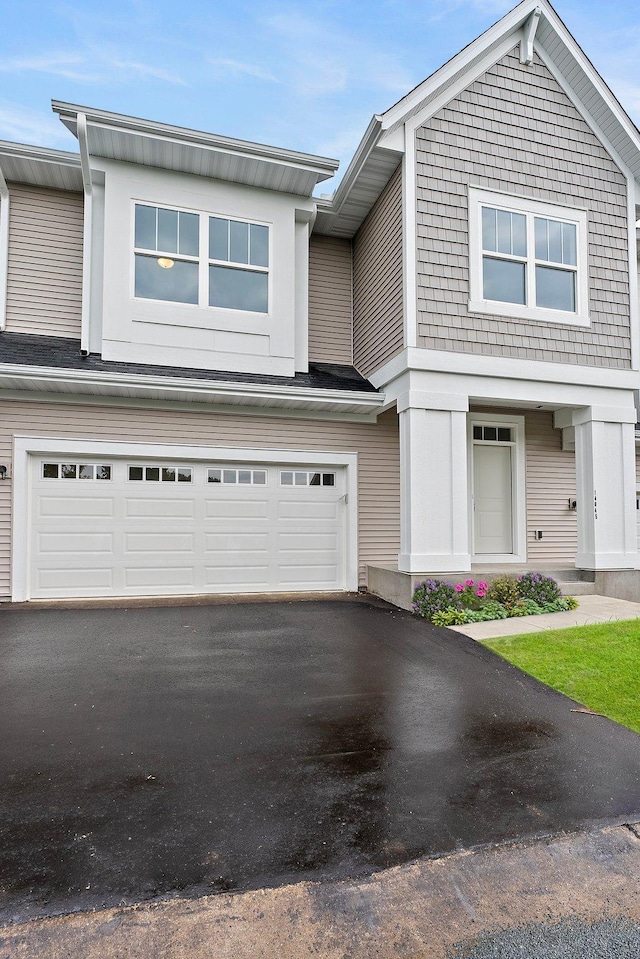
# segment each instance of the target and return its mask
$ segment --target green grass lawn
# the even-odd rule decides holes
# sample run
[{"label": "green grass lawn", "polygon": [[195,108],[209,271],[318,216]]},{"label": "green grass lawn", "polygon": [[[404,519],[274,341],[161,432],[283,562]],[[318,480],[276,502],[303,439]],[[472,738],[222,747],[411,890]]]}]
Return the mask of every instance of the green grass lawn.
[{"label": "green grass lawn", "polygon": [[640,620],[630,620],[597,625],[554,630],[484,641],[484,645],[530,675],[588,707],[640,733]]}]

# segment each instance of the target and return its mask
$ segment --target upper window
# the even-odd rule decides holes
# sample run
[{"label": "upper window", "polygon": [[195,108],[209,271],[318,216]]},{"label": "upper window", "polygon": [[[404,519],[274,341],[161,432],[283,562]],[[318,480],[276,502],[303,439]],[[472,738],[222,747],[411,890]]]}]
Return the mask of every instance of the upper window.
[{"label": "upper window", "polygon": [[588,324],[588,315],[586,215],[583,211],[557,207],[519,197],[510,197],[469,189],[470,218],[470,310],[520,318],[537,319],[550,322]]},{"label": "upper window", "polygon": [[135,204],[135,297],[258,313],[269,313],[269,226],[216,216],[209,216],[140,204]]}]

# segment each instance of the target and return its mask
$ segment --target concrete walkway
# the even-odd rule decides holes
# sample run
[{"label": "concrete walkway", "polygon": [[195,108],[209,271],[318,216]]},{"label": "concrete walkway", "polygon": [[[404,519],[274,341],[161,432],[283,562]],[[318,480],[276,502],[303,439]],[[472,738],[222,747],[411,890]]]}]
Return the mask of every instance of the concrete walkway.
[{"label": "concrete walkway", "polygon": [[579,606],[575,610],[534,616],[516,617],[504,620],[498,620],[454,626],[450,628],[473,639],[482,640],[542,631],[632,619],[640,619],[640,604],[605,596],[589,595],[578,598]]}]

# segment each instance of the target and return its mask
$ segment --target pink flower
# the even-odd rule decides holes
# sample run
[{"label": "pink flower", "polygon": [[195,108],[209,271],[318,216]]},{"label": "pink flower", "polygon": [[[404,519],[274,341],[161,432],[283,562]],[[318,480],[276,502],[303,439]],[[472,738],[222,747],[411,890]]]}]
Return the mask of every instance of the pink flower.
[{"label": "pink flower", "polygon": [[476,596],[482,599],[483,598],[484,598],[486,594],[484,590],[480,589],[479,588],[476,592]]},{"label": "pink flower", "polygon": [[470,587],[474,585],[474,581],[471,579],[469,579],[465,581],[465,586],[466,586]]},{"label": "pink flower", "polygon": [[478,588],[484,590],[485,592],[488,588],[488,584],[486,582],[480,581],[478,584]]},{"label": "pink flower", "polygon": [[456,584],[455,589],[457,592],[461,592],[464,590],[464,586],[461,584]]}]

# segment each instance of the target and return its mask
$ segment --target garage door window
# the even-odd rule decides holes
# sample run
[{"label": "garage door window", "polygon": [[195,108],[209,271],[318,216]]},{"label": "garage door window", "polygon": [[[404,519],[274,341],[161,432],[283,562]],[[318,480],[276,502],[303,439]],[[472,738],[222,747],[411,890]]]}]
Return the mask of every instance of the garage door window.
[{"label": "garage door window", "polygon": [[207,470],[207,479],[208,483],[218,483],[230,485],[266,485],[267,479],[266,470],[258,470],[235,468],[214,467]]},{"label": "garage door window", "polygon": [[335,473],[324,473],[309,471],[280,471],[280,484],[283,486],[296,486],[300,487],[313,486],[323,486],[328,487],[335,486]]},{"label": "garage door window", "polygon": [[108,465],[80,464],[75,463],[43,463],[42,470],[43,479],[111,480],[111,473],[112,467]]},{"label": "garage door window", "polygon": [[143,482],[182,483],[192,483],[192,468],[172,465],[130,465],[128,468],[128,479],[131,481]]}]

